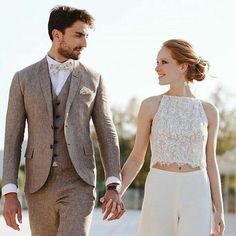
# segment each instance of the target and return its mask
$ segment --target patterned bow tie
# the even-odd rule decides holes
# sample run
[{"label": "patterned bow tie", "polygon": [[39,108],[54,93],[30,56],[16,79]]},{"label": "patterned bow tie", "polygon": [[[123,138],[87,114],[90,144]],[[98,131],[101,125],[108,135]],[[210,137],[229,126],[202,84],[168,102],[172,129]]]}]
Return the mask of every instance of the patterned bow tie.
[{"label": "patterned bow tie", "polygon": [[55,74],[62,70],[69,70],[71,72],[73,69],[73,64],[71,60],[60,64],[50,64],[49,68],[50,72],[50,73]]}]

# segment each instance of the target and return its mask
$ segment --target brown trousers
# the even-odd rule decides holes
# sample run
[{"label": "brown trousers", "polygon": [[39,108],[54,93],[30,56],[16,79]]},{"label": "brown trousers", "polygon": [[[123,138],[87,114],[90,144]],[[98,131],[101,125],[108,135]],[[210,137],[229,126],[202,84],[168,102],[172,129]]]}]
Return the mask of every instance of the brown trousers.
[{"label": "brown trousers", "polygon": [[59,167],[52,167],[52,169],[46,184],[37,192],[30,194],[26,194],[27,204],[28,202],[30,225],[32,236],[88,236],[90,228],[95,201],[95,188],[89,185],[80,178],[74,169],[61,170]]}]

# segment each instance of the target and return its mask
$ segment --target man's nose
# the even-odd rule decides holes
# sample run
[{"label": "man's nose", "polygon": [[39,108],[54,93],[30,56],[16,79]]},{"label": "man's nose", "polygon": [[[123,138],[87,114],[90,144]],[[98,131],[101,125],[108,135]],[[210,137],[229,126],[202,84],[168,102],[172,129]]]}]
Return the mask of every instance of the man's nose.
[{"label": "man's nose", "polygon": [[81,43],[82,48],[83,47],[87,47],[87,41],[86,37],[83,37]]}]

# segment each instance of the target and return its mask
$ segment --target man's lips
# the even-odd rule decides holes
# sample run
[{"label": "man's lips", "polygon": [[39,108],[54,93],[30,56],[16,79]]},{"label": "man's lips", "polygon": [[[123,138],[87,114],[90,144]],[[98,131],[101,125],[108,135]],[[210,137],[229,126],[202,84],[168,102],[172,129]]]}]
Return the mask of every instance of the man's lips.
[{"label": "man's lips", "polygon": [[73,50],[80,53],[82,50],[82,48],[76,48]]}]

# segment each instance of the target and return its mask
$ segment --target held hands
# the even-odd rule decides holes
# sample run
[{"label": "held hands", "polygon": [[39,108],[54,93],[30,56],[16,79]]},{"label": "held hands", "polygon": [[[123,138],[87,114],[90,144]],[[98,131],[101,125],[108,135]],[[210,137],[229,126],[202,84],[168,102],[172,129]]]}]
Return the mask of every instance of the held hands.
[{"label": "held hands", "polygon": [[210,235],[213,236],[223,236],[225,227],[224,217],[222,213],[216,212],[214,214],[214,230],[212,234]]},{"label": "held hands", "polygon": [[112,190],[110,190],[108,189],[105,194],[100,200],[102,203],[102,213],[104,214],[103,219],[103,220],[107,220],[110,221],[118,219],[124,214],[125,210],[123,203],[118,192],[118,191],[110,189]]},{"label": "held hands", "polygon": [[4,218],[7,225],[15,230],[18,230],[19,232],[20,228],[19,225],[16,220],[16,216],[17,214],[17,219],[19,223],[22,223],[22,213],[21,206],[16,193],[9,193],[4,196],[5,198],[3,213]]}]

